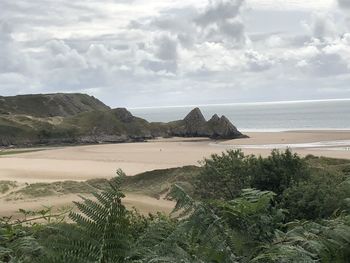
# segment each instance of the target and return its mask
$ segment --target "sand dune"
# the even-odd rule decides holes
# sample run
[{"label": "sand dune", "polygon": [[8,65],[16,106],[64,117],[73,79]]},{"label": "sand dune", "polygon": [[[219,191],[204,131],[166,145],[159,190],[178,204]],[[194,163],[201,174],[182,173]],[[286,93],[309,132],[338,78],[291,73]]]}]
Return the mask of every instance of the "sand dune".
[{"label": "sand dune", "polygon": [[[19,219],[22,215],[17,211],[20,209],[35,211],[41,210],[45,207],[52,207],[56,208],[67,207],[71,207],[73,201],[81,201],[81,198],[76,194],[66,194],[68,195],[53,196],[49,196],[44,198],[40,198],[25,200],[17,200],[7,201],[3,199],[0,199],[0,217],[7,216],[12,216],[13,219]],[[134,194],[129,194],[122,200],[125,206],[130,209],[137,208],[138,211],[143,214],[154,213],[159,212],[170,213],[174,207],[174,203],[163,199],[157,199],[150,197],[142,195]]]}]

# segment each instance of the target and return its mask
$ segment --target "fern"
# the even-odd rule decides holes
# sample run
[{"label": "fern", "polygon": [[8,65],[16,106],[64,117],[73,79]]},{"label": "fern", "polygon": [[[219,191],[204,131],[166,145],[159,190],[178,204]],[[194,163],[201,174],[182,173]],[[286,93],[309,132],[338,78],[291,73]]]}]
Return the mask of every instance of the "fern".
[{"label": "fern", "polygon": [[75,222],[77,227],[62,235],[65,237],[53,248],[59,251],[59,255],[54,258],[54,261],[59,262],[109,263],[124,262],[129,251],[130,243],[128,212],[121,202],[124,195],[120,190],[120,177],[110,182],[110,187],[106,190],[100,193],[94,193],[93,195],[96,200],[93,200],[82,197],[83,202],[74,202],[79,212],[71,212],[69,216],[71,220]]},{"label": "fern", "polygon": [[350,216],[341,216],[332,220],[324,220],[318,223],[314,222],[294,222],[287,224],[288,231],[284,232],[277,230],[275,239],[271,244],[264,247],[263,251],[255,258],[253,262],[325,262],[329,263],[340,262],[346,262],[350,256]]},{"label": "fern", "polygon": [[17,262],[26,263],[30,263],[39,262],[39,258],[43,255],[43,248],[37,241],[21,228],[13,227],[9,225],[0,226],[0,262],[9,262],[13,263]]},{"label": "fern", "polygon": [[[179,222],[170,230],[162,221],[150,227],[142,239],[147,241],[155,245],[144,252],[142,260],[137,262],[199,262],[238,262],[237,258],[232,249],[233,245],[231,241],[231,232],[225,223],[208,204],[194,200],[179,186],[175,185],[169,194],[168,198],[177,202],[173,213]],[[149,233],[158,233],[155,235],[149,235]]]}]

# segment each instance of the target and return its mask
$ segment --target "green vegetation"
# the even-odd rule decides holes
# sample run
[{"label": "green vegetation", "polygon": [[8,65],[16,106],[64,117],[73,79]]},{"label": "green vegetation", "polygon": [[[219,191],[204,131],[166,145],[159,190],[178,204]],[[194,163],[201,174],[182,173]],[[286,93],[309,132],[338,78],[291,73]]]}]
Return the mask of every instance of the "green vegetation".
[{"label": "green vegetation", "polygon": [[84,94],[69,94],[58,93],[54,94],[46,94],[24,95],[4,97],[0,97],[1,104],[0,105],[0,114],[7,115],[13,114],[17,115],[21,115],[23,114],[38,117],[67,116],[71,116],[82,112],[94,110],[107,110],[110,108],[105,105],[94,97]]},{"label": "green vegetation", "polygon": [[74,144],[103,143],[113,143],[141,141],[158,137],[169,137],[173,136],[188,137],[198,137],[223,138],[230,139],[244,137],[224,115],[220,118],[216,115],[207,122],[198,108],[190,112],[185,119],[168,123],[150,123],[143,119],[134,116],[124,108],[111,109],[95,98],[84,94],[39,94],[37,95],[29,95],[6,97],[0,97],[0,146],[9,146],[13,145],[20,146],[47,145]]},{"label": "green vegetation", "polygon": [[184,188],[189,192],[192,192],[193,190],[192,182],[198,175],[201,169],[196,166],[187,166],[179,168],[174,168],[162,170],[156,170],[139,174],[135,176],[125,177],[122,183],[122,190],[127,193],[128,192],[138,193],[146,195],[157,198],[159,198],[168,192],[174,184],[177,184]]},{"label": "green vegetation", "polygon": [[205,159],[203,169],[197,181],[196,187],[198,195],[203,198],[221,198],[226,200],[230,200],[240,195],[242,189],[249,188],[272,191],[280,197],[284,190],[302,180],[306,180],[310,175],[305,160],[301,159],[298,155],[291,153],[288,149],[284,154],[274,150],[268,158],[256,157],[252,155],[246,156],[239,150],[234,151],[229,151],[220,155],[212,155],[210,159]]},{"label": "green vegetation", "polygon": [[0,181],[0,194],[4,194],[6,193],[17,186],[17,183],[12,181]]},{"label": "green vegetation", "polygon": [[43,151],[40,149],[30,149],[26,150],[6,150],[0,151],[0,156],[13,155],[17,154],[26,153],[34,152]]},{"label": "green vegetation", "polygon": [[[122,171],[118,171],[118,177],[110,181],[98,180],[88,183],[77,183],[67,192],[73,192],[80,187],[87,192],[91,187],[95,189],[92,199],[83,197],[81,202],[75,203],[76,210],[69,212],[69,217],[72,223],[62,223],[65,212],[53,214],[49,210],[41,211],[35,219],[28,217],[22,221],[13,222],[9,219],[0,220],[0,262],[47,263],[53,262],[100,263],[124,262],[129,263],[169,262],[200,263],[260,263],[301,262],[344,263],[349,262],[350,254],[350,172],[350,161],[309,156],[303,159],[287,150],[286,152],[273,152],[268,158],[257,158],[253,156],[245,156],[241,151],[230,151],[221,155],[215,155],[204,161],[202,167],[186,167],[146,173],[133,178],[126,177]],[[177,203],[171,216],[161,214],[144,216],[126,209],[122,202],[124,196],[123,191],[137,191],[155,196],[165,194],[167,198]],[[51,191],[64,192],[68,187],[58,183],[50,186]],[[43,222],[33,220],[38,219],[50,219]]]},{"label": "green vegetation", "polygon": [[13,192],[9,195],[6,196],[7,200],[16,200],[21,199],[42,197],[58,195],[75,194],[81,194],[90,193],[96,190],[102,189],[108,185],[108,180],[104,179],[92,179],[94,180],[89,180],[85,182],[71,181],[66,181],[50,183],[38,183],[30,184],[24,187],[19,190]]},{"label": "green vegetation", "polygon": [[[202,168],[195,166],[186,166],[184,167],[150,171],[133,176],[127,177],[123,180],[121,187],[125,193],[134,193],[146,195],[151,197],[158,198],[167,193],[175,183],[182,186],[189,192],[193,191],[192,183],[199,173]],[[15,200],[68,194],[86,194],[98,190],[105,189],[108,185],[108,179],[92,179],[84,182],[74,181],[68,181],[48,183],[36,183],[30,184],[18,190],[13,191],[11,194],[6,196],[7,200]],[[2,182],[0,182],[0,194],[1,192]]]}]

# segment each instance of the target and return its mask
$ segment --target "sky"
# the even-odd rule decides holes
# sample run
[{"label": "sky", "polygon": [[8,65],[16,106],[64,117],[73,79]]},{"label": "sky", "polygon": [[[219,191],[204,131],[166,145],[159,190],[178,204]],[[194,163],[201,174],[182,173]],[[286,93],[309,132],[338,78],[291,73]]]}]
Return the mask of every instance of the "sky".
[{"label": "sky", "polygon": [[23,94],[67,92],[87,93],[96,97],[112,107],[144,107],[252,102],[350,98],[350,0],[151,0],[0,0],[0,96]]}]

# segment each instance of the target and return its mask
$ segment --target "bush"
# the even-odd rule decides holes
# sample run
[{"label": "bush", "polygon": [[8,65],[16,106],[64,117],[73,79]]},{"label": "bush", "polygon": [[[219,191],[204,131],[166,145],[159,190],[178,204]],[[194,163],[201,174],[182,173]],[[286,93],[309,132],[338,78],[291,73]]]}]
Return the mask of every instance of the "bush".
[{"label": "bush", "polygon": [[272,151],[271,155],[266,158],[259,157],[252,168],[252,179],[251,186],[257,189],[271,191],[275,193],[279,196],[288,188],[296,184],[301,181],[307,180],[310,175],[310,171],[305,160],[297,155],[292,153],[288,148],[285,152],[281,152],[277,150]]},{"label": "bush", "polygon": [[343,174],[331,173],[323,171],[314,171],[309,180],[300,183],[289,188],[283,193],[283,197],[281,202],[281,206],[289,211],[289,218],[294,219],[304,219],[311,220],[330,217],[335,211],[339,209],[341,210],[346,209],[346,198],[350,196],[350,182]]},{"label": "bush", "polygon": [[195,184],[196,192],[202,199],[220,199],[231,200],[240,195],[242,189],[247,188],[253,188],[266,191],[271,191],[277,194],[277,199],[280,199],[281,194],[288,188],[301,181],[308,179],[310,174],[307,164],[302,158],[288,150],[281,152],[274,150],[269,157],[265,158],[261,157],[258,158],[253,155],[246,156],[239,150],[234,151],[228,151],[220,155],[212,155],[210,159],[205,159],[202,171],[198,177],[197,183]]},{"label": "bush", "polygon": [[250,169],[255,161],[255,157],[251,156],[245,156],[239,149],[234,151],[228,151],[221,155],[213,154],[210,159],[205,159],[202,171],[201,172],[195,185],[195,192],[201,199],[218,199],[231,200],[240,195],[242,189],[250,187],[251,175]]}]

